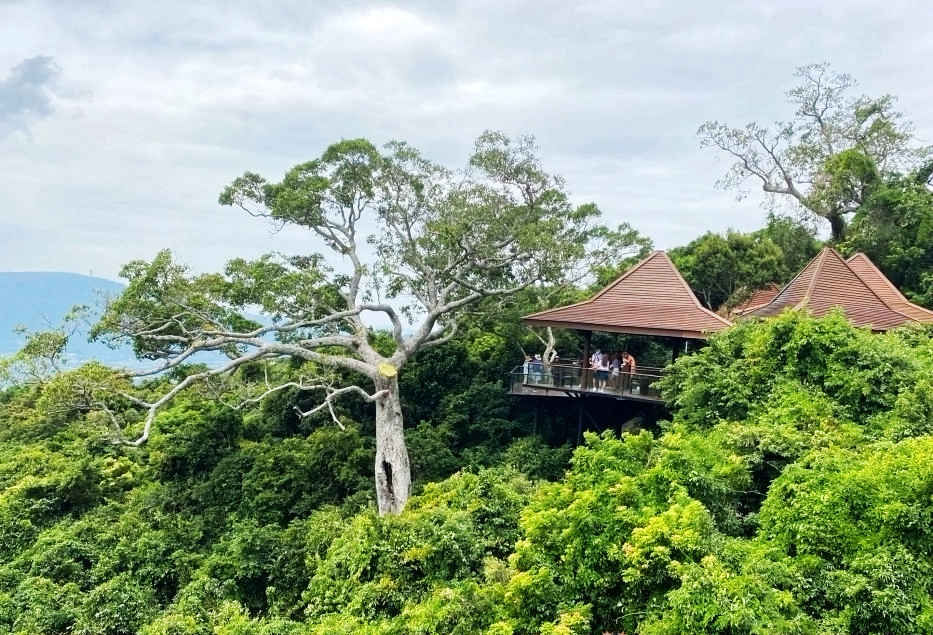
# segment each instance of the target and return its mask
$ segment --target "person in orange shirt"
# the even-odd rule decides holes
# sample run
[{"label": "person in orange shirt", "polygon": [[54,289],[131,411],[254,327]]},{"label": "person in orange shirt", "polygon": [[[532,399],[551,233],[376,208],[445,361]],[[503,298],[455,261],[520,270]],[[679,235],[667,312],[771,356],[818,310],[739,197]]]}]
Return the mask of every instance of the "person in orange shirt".
[{"label": "person in orange shirt", "polygon": [[632,379],[637,369],[636,360],[629,352],[625,351],[622,355],[622,371],[624,383],[622,392],[627,391],[631,392],[632,386]]}]

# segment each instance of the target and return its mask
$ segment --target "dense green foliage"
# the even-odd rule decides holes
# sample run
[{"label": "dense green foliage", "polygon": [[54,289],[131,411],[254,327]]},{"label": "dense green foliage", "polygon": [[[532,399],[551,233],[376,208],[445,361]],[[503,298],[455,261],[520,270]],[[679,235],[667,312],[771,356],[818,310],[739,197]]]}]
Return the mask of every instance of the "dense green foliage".
[{"label": "dense green foliage", "polygon": [[686,245],[671,250],[670,255],[680,271],[699,299],[709,308],[715,310],[724,305],[733,305],[745,299],[748,295],[770,283],[786,283],[820,250],[812,229],[789,218],[771,215],[766,227],[751,233],[743,233],[731,230],[723,234],[708,232]]},{"label": "dense green foliage", "polygon": [[933,633],[933,389],[933,337],[921,329],[878,335],[850,327],[840,314],[817,320],[790,313],[769,321],[742,323],[676,363],[663,383],[673,416],[658,434],[592,435],[576,450],[566,472],[566,449],[553,449],[511,416],[492,363],[477,359],[474,342],[459,340],[418,359],[402,387],[411,418],[420,421],[410,432],[420,487],[402,515],[380,517],[374,512],[371,480],[372,430],[350,423],[344,432],[325,420],[290,422],[280,401],[243,415],[194,392],[159,415],[161,433],[141,449],[124,449],[106,442],[106,421],[94,413],[63,418],[45,407],[55,382],[6,390],[0,405],[0,554],[0,629],[21,633],[587,633],[608,630],[645,633]]},{"label": "dense green foliage", "polygon": [[[575,302],[651,248],[651,242],[625,223],[614,230],[590,224],[599,216],[595,204],[571,208],[560,179],[540,173],[528,139],[516,146],[492,133],[471,163],[510,188],[522,183],[544,187],[541,201],[505,204],[482,184],[478,217],[436,209],[419,239],[394,245],[390,231],[375,242],[385,265],[417,262],[430,288],[434,269],[464,247],[451,237],[501,222],[504,208],[532,216],[542,203],[564,234],[530,223],[526,240],[540,232],[555,251],[542,254],[549,276],[514,291],[509,274],[493,274],[508,295],[474,298],[450,341],[413,349],[395,369],[414,486],[402,513],[379,515],[373,473],[377,444],[372,401],[343,399],[329,412],[304,416],[316,399],[307,385],[284,381],[309,369],[300,360],[277,354],[265,365],[247,357],[221,381],[203,381],[152,413],[157,433],[138,448],[114,443],[114,430],[140,435],[151,400],[206,369],[183,365],[135,384],[99,363],[61,370],[68,330],[31,334],[23,351],[0,362],[0,543],[0,633],[193,635],[388,634],[578,635],[607,632],[651,635],[693,633],[933,633],[933,329],[910,327],[880,335],[852,327],[841,313],[818,319],[790,311],[769,320],[742,321],[668,367],[661,382],[669,418],[641,429],[621,419],[622,405],[574,450],[564,442],[576,431],[576,411],[552,398],[548,418],[506,394],[505,374],[529,352],[579,356],[582,336],[571,330],[532,334],[518,318],[547,305]],[[814,65],[801,70],[805,85],[790,93],[799,122],[778,133],[770,159],[753,152],[733,169],[732,181],[757,176],[770,193],[790,195],[814,215],[831,221],[834,242],[843,252],[865,251],[913,300],[933,306],[933,164],[917,168],[908,129],[891,108],[891,98],[843,100],[852,80]],[[223,275],[190,277],[165,254],[127,266],[130,287],[99,326],[99,333],[119,332],[131,317],[169,321],[125,339],[143,357],[185,356],[185,338],[205,322],[234,329],[255,326],[230,308],[259,307],[274,318],[305,319],[306,304],[352,305],[320,256],[231,262]],[[761,231],[704,235],[670,253],[697,295],[710,307],[730,306],[764,284],[789,280],[820,247],[811,227],[773,214]],[[241,194],[264,198],[272,218],[322,228],[320,192],[334,185],[337,203],[355,208],[346,186],[390,164],[349,161],[322,176],[337,154],[375,156],[369,143],[350,140],[271,186],[250,173],[236,181]],[[350,327],[325,324],[319,350],[330,351],[349,332],[372,359],[395,355],[405,343],[400,322],[394,333],[369,331],[354,318]],[[671,341],[604,333],[592,337],[593,346],[633,351],[643,366],[668,364]],[[738,131],[715,123],[705,126],[708,141],[740,159],[769,133],[755,124]],[[356,382],[367,369],[350,352],[329,378],[341,385]],[[829,126],[817,136],[807,106],[815,95],[826,101]],[[784,183],[810,182],[807,192],[777,190],[771,179],[788,159]],[[241,356],[243,343],[235,338],[203,349]],[[426,168],[405,145],[395,145],[396,158]],[[419,290],[397,280],[386,289],[391,296]],[[184,319],[173,316],[167,298],[187,306]],[[509,252],[512,241],[491,234],[495,248]],[[246,409],[237,397],[269,393]],[[495,270],[482,252],[476,271]],[[393,170],[385,183],[408,183]],[[443,202],[470,208],[459,195]]]},{"label": "dense green foliage", "polygon": [[928,188],[933,162],[908,175],[894,174],[873,180],[867,189],[869,193],[855,213],[843,248],[849,252],[861,251],[867,254],[894,284],[912,301],[933,308],[933,192]]}]

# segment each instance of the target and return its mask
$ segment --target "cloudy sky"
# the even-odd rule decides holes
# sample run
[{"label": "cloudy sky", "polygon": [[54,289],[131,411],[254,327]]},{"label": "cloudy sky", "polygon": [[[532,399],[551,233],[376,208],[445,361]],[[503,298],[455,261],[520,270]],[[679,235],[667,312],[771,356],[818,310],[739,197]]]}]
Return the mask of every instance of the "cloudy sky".
[{"label": "cloudy sky", "polygon": [[198,271],[217,270],[228,257],[271,251],[303,252],[317,247],[302,233],[271,234],[267,225],[216,205],[217,194],[229,180],[248,169],[276,178],[292,165],[313,157],[332,141],[361,135],[378,142],[404,138],[449,167],[462,167],[474,138],[486,128],[536,135],[546,167],[565,176],[576,201],[596,200],[611,221],[629,221],[663,248],[680,244],[709,229],[756,229],[765,215],[755,196],[741,202],[713,185],[728,163],[697,146],[695,130],[707,118],[738,124],[789,117],[783,98],[796,65],[827,60],[858,78],[866,94],[895,93],[924,141],[933,142],[933,91],[927,63],[933,58],[933,4],[916,2],[661,2],[439,2],[387,3],[295,1],[246,2],[0,1],[0,270],[58,270],[115,277],[122,263],[169,246]]}]

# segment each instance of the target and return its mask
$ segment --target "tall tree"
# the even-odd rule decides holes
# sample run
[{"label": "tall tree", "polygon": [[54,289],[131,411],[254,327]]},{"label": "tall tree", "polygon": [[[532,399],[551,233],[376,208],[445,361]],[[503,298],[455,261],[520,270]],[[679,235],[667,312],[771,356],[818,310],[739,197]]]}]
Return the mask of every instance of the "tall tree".
[{"label": "tall tree", "polygon": [[[528,312],[538,311],[581,300],[586,287],[597,285],[603,286],[620,275],[636,261],[648,255],[653,246],[651,239],[642,235],[627,223],[622,223],[614,229],[598,224],[582,228],[577,237],[577,243],[580,247],[557,273],[555,279],[544,281],[530,287],[531,305],[527,306]],[[551,326],[543,329],[530,328],[535,337],[544,348],[543,359],[548,367],[557,356],[557,338]],[[578,207],[578,212],[596,219],[601,214],[594,204]]]},{"label": "tall tree", "polygon": [[[335,273],[320,254],[231,261],[223,274],[193,275],[164,252],[150,262],[132,262],[123,269],[128,289],[111,303],[92,334],[114,342],[131,344],[139,357],[160,361],[146,376],[168,374],[201,352],[222,352],[228,359],[224,364],[182,376],[152,401],[124,395],[145,408],[140,437],[124,442],[137,446],[148,440],[158,410],[191,385],[229,376],[240,368],[282,358],[297,360],[293,376],[270,375],[261,392],[243,396],[241,403],[254,403],[287,387],[321,395],[319,404],[299,414],[333,411],[333,400],[351,394],[375,404],[376,430],[375,478],[379,513],[398,513],[408,500],[411,478],[399,397],[398,372],[418,352],[451,339],[464,309],[486,298],[508,296],[537,282],[560,278],[562,265],[581,248],[576,241],[582,220],[570,204],[561,179],[544,171],[531,138],[512,139],[491,131],[478,138],[468,169],[456,174],[429,161],[406,143],[394,142],[381,154],[368,140],[346,140],[330,146],[319,158],[292,168],[277,184],[247,171],[220,194],[220,204],[237,207],[280,226],[291,225],[310,231],[346,269]],[[391,327],[394,351],[381,354],[372,343],[364,315],[380,314]],[[259,323],[245,317],[245,309],[262,312],[268,320]]]},{"label": "tall tree", "polygon": [[687,245],[671,250],[670,256],[696,295],[708,308],[715,310],[732,298],[737,298],[743,293],[755,291],[768,283],[781,281],[783,274],[783,255],[780,248],[767,237],[754,234],[747,234],[730,230],[724,234],[708,232]]},{"label": "tall tree", "polygon": [[771,213],[768,217],[767,225],[751,234],[759,239],[767,239],[774,243],[780,250],[782,254],[782,264],[775,273],[773,282],[782,283],[788,281],[795,275],[817,254],[821,247],[821,242],[816,238],[817,230],[814,223],[804,222],[797,218]]},{"label": "tall tree", "polygon": [[894,174],[878,179],[853,217],[846,241],[840,246],[847,254],[861,251],[867,254],[899,289],[913,301],[928,307],[933,307],[933,191],[930,187],[930,176],[933,171],[933,161],[911,174]]},{"label": "tall tree", "polygon": [[[748,178],[758,182],[773,204],[782,199],[791,199],[806,213],[829,222],[833,241],[843,240],[847,220],[863,201],[862,179],[874,177],[866,168],[870,164],[882,172],[903,169],[930,156],[931,148],[914,146],[912,126],[894,107],[895,99],[889,95],[879,97],[851,96],[857,82],[850,76],[833,71],[827,63],[799,67],[795,74],[801,84],[787,92],[788,102],[796,108],[792,119],[768,126],[753,122],[740,129],[717,121],[707,121],[698,130],[701,146],[715,148],[728,154],[735,161],[718,183],[723,187],[739,189]],[[844,154],[853,149],[855,154]]]}]

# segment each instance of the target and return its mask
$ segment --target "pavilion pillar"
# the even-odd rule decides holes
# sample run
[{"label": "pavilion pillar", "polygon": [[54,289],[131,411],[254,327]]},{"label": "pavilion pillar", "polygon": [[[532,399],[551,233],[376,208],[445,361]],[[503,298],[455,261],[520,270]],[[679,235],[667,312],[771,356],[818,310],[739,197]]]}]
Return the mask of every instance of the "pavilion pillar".
[{"label": "pavilion pillar", "polygon": [[672,363],[675,362],[681,353],[686,353],[689,341],[687,338],[677,338],[674,342],[672,349]]},{"label": "pavilion pillar", "polygon": [[587,390],[589,386],[589,376],[590,372],[589,368],[589,364],[591,345],[592,331],[584,331],[584,341],[583,358],[581,364],[581,374],[580,378],[581,390]]}]

